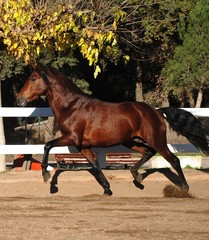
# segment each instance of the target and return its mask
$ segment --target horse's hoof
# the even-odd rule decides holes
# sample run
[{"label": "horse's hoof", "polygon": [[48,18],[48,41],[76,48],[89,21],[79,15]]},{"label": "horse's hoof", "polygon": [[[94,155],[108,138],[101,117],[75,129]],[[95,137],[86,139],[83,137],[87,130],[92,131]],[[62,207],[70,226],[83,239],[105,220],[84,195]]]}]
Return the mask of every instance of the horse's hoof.
[{"label": "horse's hoof", "polygon": [[136,180],[133,180],[133,182],[136,187],[141,189],[142,191],[144,189],[144,185],[143,185]]},{"label": "horse's hoof", "polygon": [[138,174],[135,180],[140,183],[141,183],[143,179],[141,174],[138,173]]},{"label": "horse's hoof", "polygon": [[188,185],[184,185],[180,188],[184,191],[189,192],[189,186]]},{"label": "horse's hoof", "polygon": [[113,194],[111,190],[109,189],[105,189],[104,194],[105,195],[111,196]]},{"label": "horse's hoof", "polygon": [[42,172],[43,177],[43,181],[46,182],[50,179],[51,175],[50,172],[45,170],[45,171]]},{"label": "horse's hoof", "polygon": [[50,192],[52,194],[59,192],[58,191],[58,187],[54,185],[51,185]]}]

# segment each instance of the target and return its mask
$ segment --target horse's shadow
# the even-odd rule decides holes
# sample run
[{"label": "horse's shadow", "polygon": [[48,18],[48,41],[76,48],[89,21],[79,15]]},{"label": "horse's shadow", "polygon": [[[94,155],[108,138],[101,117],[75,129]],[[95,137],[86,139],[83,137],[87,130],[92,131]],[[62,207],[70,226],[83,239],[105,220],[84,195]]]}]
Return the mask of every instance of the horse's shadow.
[{"label": "horse's shadow", "polygon": [[[178,175],[173,172],[172,172],[170,168],[161,168],[159,169],[147,169],[141,174],[142,176],[142,180],[143,180],[150,175],[155,173],[157,172],[162,174],[170,181],[177,186],[181,186],[181,183],[179,179]],[[50,184],[50,193],[53,194],[58,192],[59,190],[57,186],[58,182],[58,178],[60,174],[67,170],[57,169],[55,173],[52,178],[52,180]],[[134,179],[134,183],[137,188],[144,189],[144,185],[141,185],[143,184],[136,182]],[[89,169],[84,171],[87,171],[95,177],[95,172],[91,170],[93,169]]]},{"label": "horse's shadow", "polygon": [[[173,172],[172,172],[170,168],[160,168],[158,169],[145,169],[145,172],[143,173],[141,173],[142,181],[147,177],[152,174],[156,173],[157,172],[162,174],[169,180],[174,184],[179,187],[181,187],[182,186],[179,178],[178,175]],[[133,180],[134,185],[138,188],[142,190],[144,189],[144,185],[137,181],[138,180]]]},{"label": "horse's shadow", "polygon": [[181,182],[177,174],[173,172],[172,172],[170,168],[161,168],[157,169],[148,169],[144,171],[146,172],[142,173],[142,178],[143,180],[150,175],[155,173],[157,172],[162,174],[163,175],[170,181],[177,186],[181,186]]},{"label": "horse's shadow", "polygon": [[[56,170],[52,178],[52,181],[50,183],[50,192],[51,194],[56,193],[59,191],[57,184],[58,184],[58,178],[61,173],[66,171],[68,170],[59,169],[57,170]],[[87,171],[93,175],[96,179],[98,182],[99,180],[97,176],[96,171],[91,167],[86,168],[88,169],[79,169],[76,171]]]}]

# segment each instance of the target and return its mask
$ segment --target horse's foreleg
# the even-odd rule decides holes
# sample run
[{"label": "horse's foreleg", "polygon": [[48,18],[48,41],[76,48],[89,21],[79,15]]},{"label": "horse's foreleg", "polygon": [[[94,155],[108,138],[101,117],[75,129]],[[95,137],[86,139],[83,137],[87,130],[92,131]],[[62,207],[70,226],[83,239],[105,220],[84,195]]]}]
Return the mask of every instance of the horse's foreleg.
[{"label": "horse's foreleg", "polygon": [[44,147],[44,151],[42,163],[42,174],[44,182],[47,182],[49,180],[50,176],[50,172],[48,170],[47,172],[48,163],[48,159],[49,153],[52,148],[56,146],[68,146],[73,145],[72,142],[70,142],[69,138],[65,136],[60,136],[62,137],[53,140],[46,143]]},{"label": "horse's foreleg", "polygon": [[86,148],[87,149],[82,149],[81,152],[92,165],[93,167],[93,169],[88,171],[95,177],[95,178],[98,182],[104,189],[104,194],[111,196],[112,195],[112,191],[110,189],[110,185],[108,181],[102,171],[98,163],[94,154],[91,150]]},{"label": "horse's foreleg", "polygon": [[48,158],[50,149],[54,147],[55,146],[54,142],[56,141],[54,140],[51,141],[45,144],[44,149],[44,153],[42,163],[42,174],[44,182],[46,182],[50,179],[51,175],[50,177],[50,173],[51,172],[47,171],[48,163]]}]

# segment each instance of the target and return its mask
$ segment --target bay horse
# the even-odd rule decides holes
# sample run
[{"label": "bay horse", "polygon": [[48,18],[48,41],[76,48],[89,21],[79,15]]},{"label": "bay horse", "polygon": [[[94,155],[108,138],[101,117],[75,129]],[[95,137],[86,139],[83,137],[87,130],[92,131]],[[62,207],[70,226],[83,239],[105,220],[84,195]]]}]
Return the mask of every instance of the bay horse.
[{"label": "bay horse", "polygon": [[141,166],[157,153],[163,156],[177,172],[181,185],[180,187],[188,191],[189,187],[186,180],[178,158],[169,149],[167,145],[166,134],[166,118],[172,128],[180,134],[185,136],[190,142],[207,154],[209,154],[208,142],[201,124],[191,113],[177,108],[166,108],[156,109],[143,102],[131,102],[113,103],[105,102],[83,93],[72,81],[59,71],[51,67],[36,64],[32,73],[19,93],[17,97],[19,107],[24,106],[45,93],[50,106],[55,116],[62,134],[59,138],[50,141],[45,144],[42,165],[42,174],[45,182],[50,178],[50,174],[47,170],[48,162],[48,157],[50,149],[56,146],[75,146],[79,151],[89,162],[92,166],[95,178],[104,190],[104,194],[112,195],[109,183],[102,171],[94,154],[91,149],[93,147],[108,147],[121,144],[142,154],[142,158],[130,169],[134,179],[133,181],[136,186],[141,185],[142,177],[138,171]]}]

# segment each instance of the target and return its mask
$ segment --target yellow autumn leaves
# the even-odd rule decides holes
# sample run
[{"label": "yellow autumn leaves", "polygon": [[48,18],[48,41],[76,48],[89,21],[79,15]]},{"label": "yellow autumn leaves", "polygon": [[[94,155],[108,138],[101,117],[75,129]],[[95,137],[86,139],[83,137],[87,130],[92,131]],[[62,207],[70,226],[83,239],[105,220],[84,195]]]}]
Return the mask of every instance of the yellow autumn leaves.
[{"label": "yellow autumn leaves", "polygon": [[[100,56],[108,58],[113,61],[116,61],[121,55],[121,51],[118,46],[117,35],[116,37],[117,24],[126,17],[126,13],[120,10],[114,9],[111,15],[108,27],[105,25],[106,23],[97,18],[97,14],[93,10],[77,9],[70,5],[64,4],[43,5],[33,5],[31,0],[0,0],[0,36],[7,47],[8,52],[17,58],[23,57],[27,63],[28,62],[40,55],[43,49],[49,49],[53,51],[62,51],[79,49],[84,58],[88,59],[89,65],[95,66],[95,71],[94,76],[96,77],[101,70],[99,63]],[[124,56],[124,60],[128,60],[128,56]]]}]

